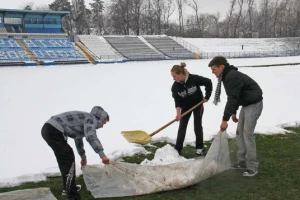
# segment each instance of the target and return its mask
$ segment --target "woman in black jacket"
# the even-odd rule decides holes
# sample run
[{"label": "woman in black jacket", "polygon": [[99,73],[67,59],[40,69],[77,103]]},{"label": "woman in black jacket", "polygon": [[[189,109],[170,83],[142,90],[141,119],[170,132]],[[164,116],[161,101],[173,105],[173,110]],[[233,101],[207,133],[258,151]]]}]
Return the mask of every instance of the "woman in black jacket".
[{"label": "woman in black jacket", "polygon": [[[186,65],[183,61],[180,65],[174,65],[171,70],[171,74],[174,80],[171,91],[175,102],[176,112],[176,120],[180,121],[179,126],[177,138],[175,148],[180,155],[183,147],[183,143],[186,135],[186,131],[187,127],[191,114],[191,112],[185,116],[181,118],[181,114],[188,110],[195,105],[203,100],[204,102],[208,101],[211,95],[212,89],[212,83],[210,79],[194,74],[190,74],[186,68],[185,69]],[[202,104],[193,110],[194,122],[194,128],[196,139],[196,155],[200,156],[204,155],[205,151],[203,141],[203,136],[202,119],[204,108]],[[200,86],[205,86],[205,96],[203,96]]]}]

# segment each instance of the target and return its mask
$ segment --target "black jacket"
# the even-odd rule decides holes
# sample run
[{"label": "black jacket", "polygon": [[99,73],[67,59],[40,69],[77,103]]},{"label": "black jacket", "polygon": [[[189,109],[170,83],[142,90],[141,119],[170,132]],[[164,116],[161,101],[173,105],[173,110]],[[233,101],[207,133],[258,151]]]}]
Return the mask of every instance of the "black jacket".
[{"label": "black jacket", "polygon": [[203,95],[200,86],[205,86],[205,97],[208,101],[210,97],[212,92],[212,83],[210,79],[198,75],[190,74],[189,73],[187,81],[185,83],[179,82],[174,82],[171,89],[173,98],[174,98],[175,103],[175,107],[185,108],[188,109],[192,107],[203,100]]},{"label": "black jacket", "polygon": [[245,74],[239,72],[237,68],[231,65],[228,64],[227,63],[223,72],[222,79],[227,96],[227,101],[224,112],[223,119],[224,121],[228,121],[232,114],[235,114],[238,109],[239,106],[246,106],[260,102],[263,99],[262,94],[263,94],[261,89],[257,83],[251,78]]}]

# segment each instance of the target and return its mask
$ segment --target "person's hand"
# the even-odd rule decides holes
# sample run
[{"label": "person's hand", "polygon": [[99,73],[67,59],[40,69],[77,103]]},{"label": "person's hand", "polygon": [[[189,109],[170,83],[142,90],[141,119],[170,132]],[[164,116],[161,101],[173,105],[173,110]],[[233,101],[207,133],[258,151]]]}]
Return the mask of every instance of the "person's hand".
[{"label": "person's hand", "polygon": [[102,163],[107,164],[109,164],[109,159],[105,156],[100,159],[102,159]]},{"label": "person's hand", "polygon": [[226,129],[227,129],[228,125],[227,121],[222,121],[220,128],[223,133]]},{"label": "person's hand", "polygon": [[231,117],[233,122],[237,123],[238,121],[238,120],[235,114],[233,114],[232,117]]},{"label": "person's hand", "polygon": [[208,100],[204,98],[203,97],[203,101],[202,99],[203,103],[206,103]]},{"label": "person's hand", "polygon": [[180,121],[181,119],[181,115],[178,115],[175,117],[176,121]]},{"label": "person's hand", "polygon": [[81,168],[85,167],[87,164],[87,159],[85,158],[86,159],[82,159],[80,163],[81,163]]}]

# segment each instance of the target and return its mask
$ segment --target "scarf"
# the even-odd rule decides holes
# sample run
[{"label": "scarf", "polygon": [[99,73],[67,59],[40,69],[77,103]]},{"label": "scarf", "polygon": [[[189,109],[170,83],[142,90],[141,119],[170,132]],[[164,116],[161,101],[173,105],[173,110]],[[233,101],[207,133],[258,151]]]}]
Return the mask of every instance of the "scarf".
[{"label": "scarf", "polygon": [[222,77],[223,73],[219,76],[218,81],[218,83],[216,88],[215,95],[213,103],[216,105],[218,105],[219,101],[220,103],[221,88]]}]

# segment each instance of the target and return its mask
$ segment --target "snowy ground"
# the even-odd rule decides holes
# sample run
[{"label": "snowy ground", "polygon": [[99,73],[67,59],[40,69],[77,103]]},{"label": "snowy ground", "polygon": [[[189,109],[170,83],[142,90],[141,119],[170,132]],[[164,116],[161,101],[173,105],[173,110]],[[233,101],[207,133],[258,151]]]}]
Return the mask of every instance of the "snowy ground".
[{"label": "snowy ground", "polygon": [[[120,133],[123,130],[143,130],[150,133],[172,120],[175,116],[175,109],[170,89],[173,82],[170,72],[172,66],[181,61],[159,61],[155,62],[129,62],[124,64],[61,66],[24,68],[24,67],[0,68],[0,119],[1,123],[0,130],[0,155],[2,162],[0,166],[0,187],[16,185],[26,180],[36,181],[45,179],[44,173],[51,173],[58,172],[57,163],[52,151],[42,139],[40,131],[44,123],[53,115],[66,111],[75,110],[90,111],[94,105],[100,105],[110,114],[111,120],[103,129],[98,130],[98,135],[109,158],[114,159],[124,155],[130,155],[145,150],[141,146],[133,144],[127,142]],[[239,70],[251,76],[259,83],[264,93],[264,109],[261,117],[258,122],[256,131],[267,134],[281,132],[280,125],[286,123],[294,123],[299,120],[298,105],[300,98],[298,91],[300,69],[300,65],[292,66],[287,65],[278,67],[256,68],[241,67]],[[203,121],[204,133],[204,139],[208,140],[218,132],[226,99],[225,91],[222,90],[221,105],[213,106],[212,101],[206,102]],[[282,58],[230,59],[230,64],[241,66],[299,62],[300,57],[286,57]],[[210,60],[186,60],[187,68],[190,72],[204,76],[212,79],[214,88],[216,84],[216,79],[207,66]],[[176,138],[178,123],[175,123],[153,137],[154,140],[167,139],[174,142]],[[88,164],[97,164],[102,161],[85,140]],[[194,142],[193,124],[191,119],[187,134],[186,143],[190,144]],[[228,134],[234,135],[236,124],[229,122]],[[69,143],[76,151],[73,140],[69,139]],[[79,156],[75,153],[78,165],[80,160]]]}]

